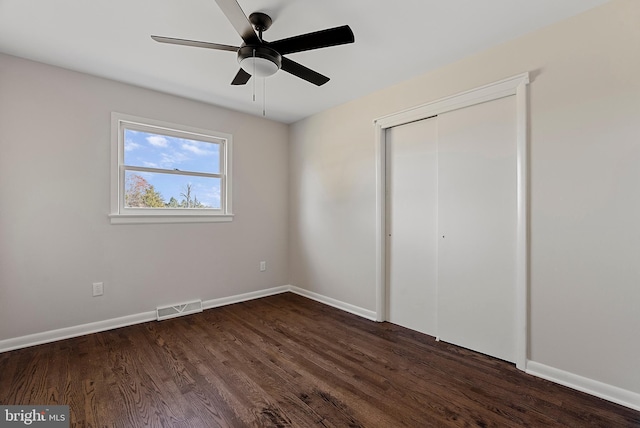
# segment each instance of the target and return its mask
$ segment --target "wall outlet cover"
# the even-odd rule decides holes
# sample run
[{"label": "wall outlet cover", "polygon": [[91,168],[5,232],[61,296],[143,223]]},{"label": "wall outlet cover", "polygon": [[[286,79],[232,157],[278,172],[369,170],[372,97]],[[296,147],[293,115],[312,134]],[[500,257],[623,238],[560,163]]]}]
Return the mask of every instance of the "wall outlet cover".
[{"label": "wall outlet cover", "polygon": [[101,282],[96,282],[98,283],[93,283],[93,296],[100,296],[104,294],[104,284]]}]

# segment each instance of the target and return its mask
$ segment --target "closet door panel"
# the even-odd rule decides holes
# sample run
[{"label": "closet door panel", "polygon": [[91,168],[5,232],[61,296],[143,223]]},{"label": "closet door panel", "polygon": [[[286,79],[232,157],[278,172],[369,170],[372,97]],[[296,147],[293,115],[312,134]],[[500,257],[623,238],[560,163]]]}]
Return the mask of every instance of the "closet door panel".
[{"label": "closet door panel", "polygon": [[516,232],[516,116],[515,97],[511,96],[442,114],[438,118],[438,305],[438,336],[442,340],[508,361],[515,361],[515,254]]},{"label": "closet door panel", "polygon": [[386,203],[387,259],[387,321],[427,334],[436,335],[437,203],[437,126],[436,117],[391,128],[386,131],[386,179],[387,199]]}]

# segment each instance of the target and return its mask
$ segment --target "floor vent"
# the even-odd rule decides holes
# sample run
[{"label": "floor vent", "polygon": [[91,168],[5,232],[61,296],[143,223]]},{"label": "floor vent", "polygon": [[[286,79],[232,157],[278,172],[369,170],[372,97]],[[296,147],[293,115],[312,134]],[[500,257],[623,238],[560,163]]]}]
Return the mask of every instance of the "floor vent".
[{"label": "floor vent", "polygon": [[157,307],[156,311],[157,313],[157,319],[158,321],[172,318],[189,314],[203,312],[202,303],[201,299],[196,301],[174,305],[162,307]]}]

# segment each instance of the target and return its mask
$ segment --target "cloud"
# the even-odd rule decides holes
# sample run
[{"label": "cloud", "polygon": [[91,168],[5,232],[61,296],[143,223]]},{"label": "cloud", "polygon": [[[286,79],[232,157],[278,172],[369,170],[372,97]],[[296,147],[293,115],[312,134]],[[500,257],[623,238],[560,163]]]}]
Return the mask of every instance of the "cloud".
[{"label": "cloud", "polygon": [[124,150],[128,152],[128,151],[132,151],[142,146],[139,146],[141,145],[130,140],[126,140],[124,146]]},{"label": "cloud", "polygon": [[157,135],[153,135],[146,138],[146,139],[152,146],[159,147],[166,147],[170,144],[167,138],[163,136]]},{"label": "cloud", "polygon": [[161,153],[160,164],[162,168],[173,168],[183,162],[188,160],[188,158],[185,154],[178,152],[171,153]]},{"label": "cloud", "polygon": [[216,208],[220,206],[221,196],[220,189],[216,188],[206,187],[206,190],[202,190],[202,186],[198,186],[198,196],[205,205]]},{"label": "cloud", "polygon": [[214,153],[210,150],[205,149],[198,147],[198,145],[191,143],[192,144],[187,143],[183,143],[181,146],[182,149],[189,151],[199,156],[208,155]]},{"label": "cloud", "polygon": [[145,161],[143,161],[144,166],[146,167],[153,168],[157,168],[159,167],[157,163]]}]

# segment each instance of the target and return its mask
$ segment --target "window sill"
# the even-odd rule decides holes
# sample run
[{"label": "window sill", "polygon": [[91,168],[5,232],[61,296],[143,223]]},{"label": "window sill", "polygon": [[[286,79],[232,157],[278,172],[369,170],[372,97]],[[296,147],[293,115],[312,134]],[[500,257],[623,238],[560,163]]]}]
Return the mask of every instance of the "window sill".
[{"label": "window sill", "polygon": [[109,216],[111,224],[155,224],[178,223],[199,223],[222,222],[231,222],[233,219],[233,214],[203,215],[166,215],[114,214],[110,214]]}]

